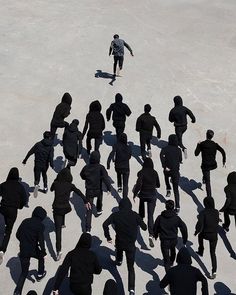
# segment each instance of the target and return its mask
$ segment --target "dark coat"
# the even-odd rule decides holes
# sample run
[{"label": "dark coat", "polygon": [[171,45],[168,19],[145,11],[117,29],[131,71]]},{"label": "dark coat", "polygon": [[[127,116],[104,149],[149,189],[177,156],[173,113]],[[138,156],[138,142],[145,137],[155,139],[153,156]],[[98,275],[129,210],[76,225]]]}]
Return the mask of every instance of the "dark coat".
[{"label": "dark coat", "polygon": [[55,109],[51,123],[51,125],[58,126],[59,126],[63,123],[65,118],[69,116],[71,108],[72,98],[70,94],[69,93],[65,93],[62,98],[61,103],[57,105],[56,109]]},{"label": "dark coat", "polygon": [[78,157],[81,152],[82,148],[82,134],[78,129],[78,120],[73,120],[73,121],[70,125],[66,127],[63,136],[63,152],[66,158],[67,159],[71,161],[76,162]]},{"label": "dark coat", "polygon": [[236,215],[236,172],[234,171],[228,174],[227,180],[228,184],[224,189],[226,197],[226,200],[224,205],[220,211],[225,212],[226,212],[231,215]]},{"label": "dark coat", "polygon": [[147,112],[148,113],[143,113],[143,114],[139,116],[136,122],[136,131],[140,132],[140,133],[150,137],[151,138],[152,138],[153,132],[153,127],[155,127],[157,132],[157,137],[160,138],[161,136],[161,129],[157,121],[156,122],[156,118],[149,113]]}]

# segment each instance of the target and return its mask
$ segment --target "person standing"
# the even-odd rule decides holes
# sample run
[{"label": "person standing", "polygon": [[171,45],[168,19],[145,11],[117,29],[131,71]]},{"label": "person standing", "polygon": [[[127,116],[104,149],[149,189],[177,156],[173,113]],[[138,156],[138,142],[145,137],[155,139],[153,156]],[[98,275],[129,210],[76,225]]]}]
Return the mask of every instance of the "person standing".
[{"label": "person standing", "polygon": [[0,213],[3,215],[5,223],[4,237],[0,247],[0,266],[3,261],[3,257],[7,249],[13,227],[17,217],[18,209],[22,209],[26,205],[27,201],[27,195],[24,186],[20,183],[19,178],[19,171],[17,167],[12,167],[9,172],[6,181],[0,184],[0,196],[2,197],[0,207]]},{"label": "person standing", "polygon": [[[112,42],[111,43],[109,50],[109,56],[112,54],[114,57],[113,74],[119,76],[120,72],[121,71],[123,67],[124,55],[124,47],[126,47],[129,51],[132,56],[134,56],[131,48],[124,40],[120,39],[118,34],[116,34],[112,37],[114,38]],[[116,71],[117,66],[117,62],[119,67],[117,72],[117,69]]]},{"label": "person standing", "polygon": [[187,226],[183,221],[176,213],[174,209],[174,201],[170,200],[167,200],[165,205],[166,209],[158,216],[155,222],[153,231],[154,233],[154,237],[156,240],[159,236],[161,251],[163,256],[165,269],[167,272],[173,264],[176,256],[176,252],[175,248],[178,242],[178,229],[180,229],[184,246],[187,242],[188,237]]},{"label": "person standing", "polygon": [[119,204],[119,211],[111,214],[103,223],[103,228],[105,237],[109,243],[112,243],[112,239],[110,235],[109,229],[109,225],[113,225],[116,233],[115,245],[116,249],[116,261],[117,265],[121,265],[123,260],[123,252],[125,252],[126,256],[128,272],[128,286],[129,294],[131,295],[135,294],[135,276],[134,265],[136,248],[135,245],[137,238],[138,227],[146,231],[147,227],[140,216],[136,212],[132,211],[132,204],[128,198],[123,198]]},{"label": "person standing", "polygon": [[156,193],[157,195],[156,188],[160,188],[160,183],[158,174],[154,167],[152,159],[146,158],[144,161],[142,169],[138,172],[137,176],[138,178],[133,192],[134,196],[134,201],[137,195],[140,199],[139,204],[139,214],[142,219],[145,217],[145,203],[147,204],[148,220],[149,243],[150,247],[154,247],[153,238],[154,233],[153,232],[153,227],[154,223],[153,216],[156,204]]},{"label": "person standing", "polygon": [[210,171],[215,169],[217,168],[216,155],[217,151],[218,151],[222,154],[222,158],[223,166],[224,167],[226,163],[226,155],[224,149],[219,145],[215,142],[212,139],[214,135],[214,131],[210,130],[207,130],[206,135],[206,140],[201,142],[198,142],[197,146],[195,150],[195,156],[198,156],[201,152],[202,158],[202,162],[201,166],[203,177],[203,183],[205,183],[206,187],[207,196],[209,197],[213,196],[212,195],[210,180]]},{"label": "person standing", "polygon": [[175,107],[171,109],[170,113],[169,114],[169,121],[174,123],[175,128],[175,132],[178,138],[178,144],[184,153],[185,157],[186,160],[187,156],[187,150],[185,146],[183,145],[182,138],[183,134],[186,132],[187,128],[187,116],[189,116],[193,124],[194,123],[196,122],[195,116],[193,114],[191,110],[184,106],[183,105],[183,101],[181,97],[179,96],[175,96],[173,100],[174,100]]},{"label": "person standing", "polygon": [[120,134],[124,132],[125,128],[126,117],[128,117],[131,115],[131,111],[127,104],[123,103],[123,98],[121,94],[119,93],[118,92],[115,96],[115,103],[112,103],[108,109],[106,111],[106,115],[107,121],[109,121],[111,117],[111,113],[112,114],[113,126],[115,127],[116,131],[116,135],[118,138]]},{"label": "person standing", "polygon": [[53,170],[53,161],[54,153],[53,142],[51,138],[51,133],[47,131],[45,131],[43,135],[43,140],[42,140],[34,145],[27,154],[25,158],[22,163],[25,165],[29,157],[34,154],[35,158],[34,163],[34,184],[35,186],[34,191],[34,195],[35,199],[38,195],[38,192],[40,180],[41,173],[42,175],[44,186],[44,191],[46,194],[48,189],[47,176],[47,171],[49,166],[49,164]]},{"label": "person standing", "polygon": [[147,103],[144,107],[144,113],[138,117],[137,121],[136,122],[136,131],[138,131],[140,135],[140,143],[142,159],[144,160],[146,157],[146,152],[145,147],[147,144],[147,148],[148,156],[152,158],[151,149],[151,142],[153,134],[153,127],[155,127],[157,132],[157,138],[160,139],[161,137],[161,130],[159,125],[155,117],[150,114],[151,108],[152,107],[148,104]]}]

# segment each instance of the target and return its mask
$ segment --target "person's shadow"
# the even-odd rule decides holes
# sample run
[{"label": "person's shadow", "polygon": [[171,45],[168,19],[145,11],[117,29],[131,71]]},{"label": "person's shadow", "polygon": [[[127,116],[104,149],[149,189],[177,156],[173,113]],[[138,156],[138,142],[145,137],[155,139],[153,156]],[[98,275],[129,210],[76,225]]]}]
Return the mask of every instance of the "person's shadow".
[{"label": "person's shadow", "polygon": [[56,260],[56,254],[53,248],[52,242],[51,241],[50,234],[51,232],[55,232],[55,226],[53,221],[48,217],[46,217],[43,223],[44,223],[45,227],[44,235],[46,244],[48,251],[49,252],[51,257],[55,260]]},{"label": "person's shadow", "polygon": [[107,72],[103,72],[102,70],[96,70],[95,77],[96,78],[110,79],[112,80],[108,83],[112,86],[113,86],[113,84],[116,80],[116,76],[112,74]]},{"label": "person's shadow", "polygon": [[156,146],[160,149],[161,149],[167,146],[168,144],[168,142],[164,140],[160,139],[159,139],[155,136],[153,136],[151,142],[151,144]]},{"label": "person's shadow", "polygon": [[78,194],[73,193],[72,197],[70,198],[70,202],[73,204],[75,211],[77,215],[80,219],[81,220],[81,224],[82,232],[86,232],[85,216],[86,210],[82,198],[77,195]]},{"label": "person's shadow", "polygon": [[[74,293],[71,293],[69,285],[69,278],[67,277],[66,276],[62,283],[59,289],[61,295],[62,294],[71,295]],[[51,295],[54,285],[55,281],[55,277],[53,277],[49,279],[42,294],[45,295]]]},{"label": "person's shadow", "polygon": [[230,288],[226,286],[223,282],[217,282],[214,284],[214,288],[216,293],[213,294],[216,295],[236,295],[236,294],[231,292]]},{"label": "person's shadow", "polygon": [[225,246],[229,253],[232,258],[236,260],[236,254],[231,245],[228,239],[227,235],[224,230],[221,226],[219,226],[219,230],[218,232],[220,236],[223,241]]},{"label": "person's shadow", "polygon": [[53,147],[56,147],[59,143],[62,147],[63,143],[62,145],[62,140],[58,138],[58,134],[55,134],[53,141]]},{"label": "person's shadow", "polygon": [[134,142],[130,141],[127,143],[131,146],[132,152],[132,158],[133,156],[142,167],[143,164],[143,160],[139,157],[141,157],[141,150],[140,146],[134,144]]},{"label": "person's shadow", "polygon": [[54,170],[57,174],[58,173],[64,168],[64,158],[61,156],[57,156],[57,157],[54,161]]},{"label": "person's shadow", "polygon": [[103,140],[107,146],[109,146],[114,147],[112,146],[116,143],[117,139],[115,134],[111,134],[113,133],[110,131],[105,131],[103,134]]}]

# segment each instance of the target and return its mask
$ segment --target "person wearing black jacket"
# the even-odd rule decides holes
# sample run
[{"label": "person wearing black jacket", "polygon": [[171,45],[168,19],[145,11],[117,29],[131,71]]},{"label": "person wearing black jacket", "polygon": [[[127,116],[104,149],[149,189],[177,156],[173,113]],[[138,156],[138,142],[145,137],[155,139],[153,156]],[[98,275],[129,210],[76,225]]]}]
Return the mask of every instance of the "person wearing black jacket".
[{"label": "person wearing black jacket", "polygon": [[107,121],[109,121],[111,117],[111,113],[112,114],[113,126],[115,127],[116,131],[116,135],[117,137],[122,133],[124,132],[125,128],[126,117],[131,115],[131,111],[127,104],[123,103],[123,98],[121,94],[119,93],[118,92],[115,96],[115,103],[112,103],[108,109],[106,111],[106,115]]},{"label": "person wearing black jacket", "polygon": [[53,140],[54,138],[58,127],[59,128],[64,128],[69,125],[66,121],[64,121],[66,117],[68,117],[70,113],[72,101],[72,98],[70,94],[66,92],[63,96],[60,104],[58,104],[54,112],[53,117],[51,121],[51,128],[50,130],[51,134]]},{"label": "person wearing black jacket", "polygon": [[176,209],[177,213],[178,213],[180,209],[179,196],[179,187],[178,189],[180,175],[179,171],[180,167],[180,164],[182,164],[182,154],[180,148],[178,148],[178,139],[176,135],[173,134],[169,136],[168,141],[168,145],[161,150],[160,157],[163,169],[165,179],[166,187],[167,190],[166,197],[170,197],[171,193],[171,186],[169,180],[170,177],[171,179],[174,193]]},{"label": "person wearing black jacket", "polygon": [[35,158],[34,163],[34,183],[35,187],[34,192],[34,197],[36,198],[38,194],[39,185],[41,173],[42,175],[44,186],[44,192],[46,193],[48,189],[47,184],[47,171],[49,166],[49,164],[53,170],[53,161],[54,153],[53,142],[51,138],[51,133],[47,131],[45,131],[43,135],[43,140],[42,140],[34,145],[27,154],[25,158],[22,163],[25,165],[29,157],[34,154]]},{"label": "person wearing black jacket", "polygon": [[76,165],[77,161],[78,158],[81,153],[82,149],[82,133],[78,130],[79,120],[75,119],[74,119],[71,124],[66,127],[63,136],[63,141],[62,139],[63,147],[63,152],[65,156],[65,159],[69,161],[68,162],[67,167],[74,166]]},{"label": "person wearing black jacket", "polygon": [[157,132],[157,138],[160,139],[161,137],[161,130],[159,125],[155,117],[150,114],[151,108],[152,107],[148,104],[147,103],[144,107],[144,113],[138,117],[137,121],[136,122],[136,131],[138,131],[140,135],[140,141],[141,153],[143,160],[146,158],[146,154],[145,145],[147,145],[147,149],[148,155],[150,158],[152,156],[151,151],[151,142],[153,134],[153,127],[155,127]]},{"label": "person wearing black jacket", "polygon": [[198,143],[196,148],[195,151],[195,156],[198,156],[201,152],[202,158],[202,162],[201,166],[203,177],[203,183],[205,183],[206,187],[207,196],[211,197],[212,196],[210,180],[210,171],[215,169],[217,168],[216,155],[217,151],[218,151],[222,154],[222,158],[223,166],[224,167],[226,163],[226,155],[224,149],[212,140],[212,139],[214,135],[214,131],[210,130],[207,130],[206,135],[206,140]]},{"label": "person wearing black jacket", "polygon": [[88,129],[86,144],[88,154],[90,154],[90,152],[92,148],[91,143],[91,139],[95,139],[95,145],[94,150],[97,151],[99,150],[99,146],[101,145],[102,141],[103,130],[105,129],[105,121],[101,111],[102,108],[100,102],[97,100],[91,103],[89,107],[89,112],[86,117],[86,120],[83,131],[83,139]]},{"label": "person wearing black jacket", "polygon": [[195,236],[198,235],[198,240],[199,244],[198,251],[195,252],[199,255],[203,257],[204,248],[203,241],[204,239],[209,241],[210,247],[210,252],[212,264],[212,274],[210,275],[210,279],[215,279],[216,277],[217,263],[215,251],[216,251],[216,247],[218,238],[218,233],[219,215],[219,211],[215,209],[215,205],[214,200],[212,197],[206,197],[203,202],[205,207],[205,209],[201,211],[198,217],[198,221],[195,228]]},{"label": "person wearing black jacket", "polygon": [[112,159],[115,164],[115,170],[117,174],[118,192],[122,192],[122,183],[123,185],[123,197],[127,197],[128,195],[128,183],[129,179],[130,169],[129,161],[132,155],[132,149],[130,145],[128,145],[127,140],[127,136],[125,133],[121,133],[117,140],[117,143],[113,146],[113,150],[108,158],[107,165],[107,169],[110,169],[110,160]]},{"label": "person wearing black jacket", "polygon": [[9,172],[6,181],[0,184],[0,196],[2,197],[0,207],[0,213],[4,216],[5,226],[4,237],[2,243],[0,247],[0,266],[2,262],[5,251],[6,253],[7,247],[9,242],[13,227],[17,217],[18,209],[22,209],[26,205],[27,199],[27,195],[25,189],[19,180],[19,171],[17,167],[12,167]]},{"label": "person wearing black jacket", "polygon": [[38,261],[38,273],[36,277],[37,281],[41,281],[45,277],[46,273],[44,263],[44,258],[46,255],[45,243],[44,238],[44,232],[45,226],[44,228],[43,221],[47,215],[46,211],[41,207],[36,207],[33,212],[31,218],[24,219],[17,231],[16,236],[20,243],[20,250],[19,254],[21,265],[21,273],[16,286],[14,293],[14,295],[21,295],[25,280],[28,274],[30,263],[30,258],[36,258]]},{"label": "person wearing black jacket", "polygon": [[[80,175],[83,180],[85,180],[86,196],[87,200],[90,204],[92,209],[94,198],[97,198],[97,202],[96,207],[97,211],[97,215],[102,215],[102,205],[103,193],[102,184],[104,183],[107,189],[108,193],[111,191],[111,185],[108,174],[104,166],[100,164],[100,153],[97,151],[95,151],[90,154],[89,164],[85,165],[81,171]],[[89,232],[91,231],[92,210],[87,210],[86,215],[86,231]]]},{"label": "person wearing black jacket", "polygon": [[161,215],[158,216],[155,222],[153,231],[154,233],[154,237],[156,240],[159,236],[161,249],[163,256],[165,268],[167,272],[173,264],[175,260],[176,253],[175,248],[177,244],[178,234],[178,229],[180,229],[182,236],[184,246],[187,242],[188,236],[187,227],[183,220],[178,216],[174,210],[174,201],[170,200],[166,200],[166,210],[162,211]]},{"label": "person wearing black jacket", "polygon": [[164,277],[160,282],[160,288],[164,289],[165,287],[169,285],[171,295],[197,295],[197,282],[202,282],[201,295],[209,295],[208,289],[208,285],[207,280],[200,270],[192,266],[192,260],[190,255],[186,247],[182,247],[179,251],[177,257],[177,261],[178,265],[173,267],[169,269]]},{"label": "person wearing black jacket", "polygon": [[70,269],[70,288],[71,292],[75,295],[91,295],[92,293],[93,274],[100,274],[102,270],[101,266],[95,253],[90,250],[92,242],[92,236],[88,233],[83,233],[80,238],[75,248],[67,254],[62,264],[57,271],[56,278],[53,290],[53,295],[58,295],[59,291],[58,290],[64,278],[68,273]]},{"label": "person wearing black jacket", "polygon": [[178,140],[178,144],[183,151],[186,159],[187,157],[187,150],[185,146],[183,145],[182,138],[184,132],[186,132],[187,128],[187,116],[189,116],[193,124],[194,123],[196,122],[195,116],[193,115],[192,111],[187,108],[188,107],[183,106],[183,102],[181,97],[179,96],[175,96],[173,100],[174,100],[175,107],[171,109],[170,113],[169,114],[169,121],[174,123],[175,128],[175,132],[177,136]]},{"label": "person wearing black jacket", "polygon": [[158,174],[156,170],[154,170],[154,167],[152,159],[148,158],[146,158],[143,164],[143,168],[138,172],[137,176],[138,178],[135,185],[133,193],[134,195],[134,201],[137,195],[140,199],[139,204],[139,214],[141,218],[145,218],[145,210],[144,206],[146,202],[147,204],[148,218],[148,223],[149,241],[150,247],[154,247],[153,238],[153,227],[154,223],[153,216],[156,204],[156,188],[160,188],[160,183]]},{"label": "person wearing black jacket", "polygon": [[119,211],[111,214],[103,223],[103,228],[105,237],[109,243],[112,243],[112,239],[110,235],[109,229],[109,225],[113,225],[116,233],[115,245],[116,249],[116,259],[117,265],[121,265],[123,258],[123,252],[125,252],[126,256],[128,271],[128,287],[130,295],[134,295],[135,285],[135,275],[134,266],[136,247],[135,249],[135,244],[137,237],[138,229],[139,225],[145,232],[147,227],[140,216],[136,212],[132,211],[132,204],[128,198],[123,198],[119,204]]},{"label": "person wearing black jacket", "polygon": [[61,258],[62,253],[61,250],[61,237],[62,227],[65,221],[65,215],[71,211],[71,206],[69,202],[71,192],[73,192],[80,196],[83,200],[88,211],[91,209],[90,202],[89,204],[82,192],[72,183],[73,178],[69,169],[65,168],[59,172],[50,189],[50,190],[55,192],[55,196],[53,204],[52,203],[54,221],[55,225],[56,241],[56,247],[57,255],[56,259],[58,262]]},{"label": "person wearing black jacket", "polygon": [[103,292],[103,295],[118,295],[118,289],[116,281],[115,281],[112,279],[108,279],[105,284]]},{"label": "person wearing black jacket", "polygon": [[229,215],[233,215],[235,220],[235,227],[236,225],[236,171],[232,171],[234,172],[229,173],[227,179],[227,185],[224,189],[224,190],[226,197],[225,203],[223,207],[219,211],[224,213],[224,219],[223,228],[227,231],[229,231],[230,222],[230,218]]}]

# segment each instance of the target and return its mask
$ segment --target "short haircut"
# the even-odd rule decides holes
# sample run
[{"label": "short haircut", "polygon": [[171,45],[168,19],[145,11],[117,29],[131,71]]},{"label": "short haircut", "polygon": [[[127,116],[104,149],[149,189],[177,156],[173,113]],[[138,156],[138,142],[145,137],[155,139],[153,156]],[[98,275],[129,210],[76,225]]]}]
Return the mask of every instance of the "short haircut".
[{"label": "short haircut", "polygon": [[175,205],[173,200],[167,200],[165,204],[166,209],[169,210],[173,210]]},{"label": "short haircut", "polygon": [[209,129],[208,131],[207,129],[206,135],[207,139],[212,139],[214,135],[214,131]]},{"label": "short haircut", "polygon": [[116,33],[113,37],[114,39],[119,38],[119,35],[117,34]]}]

